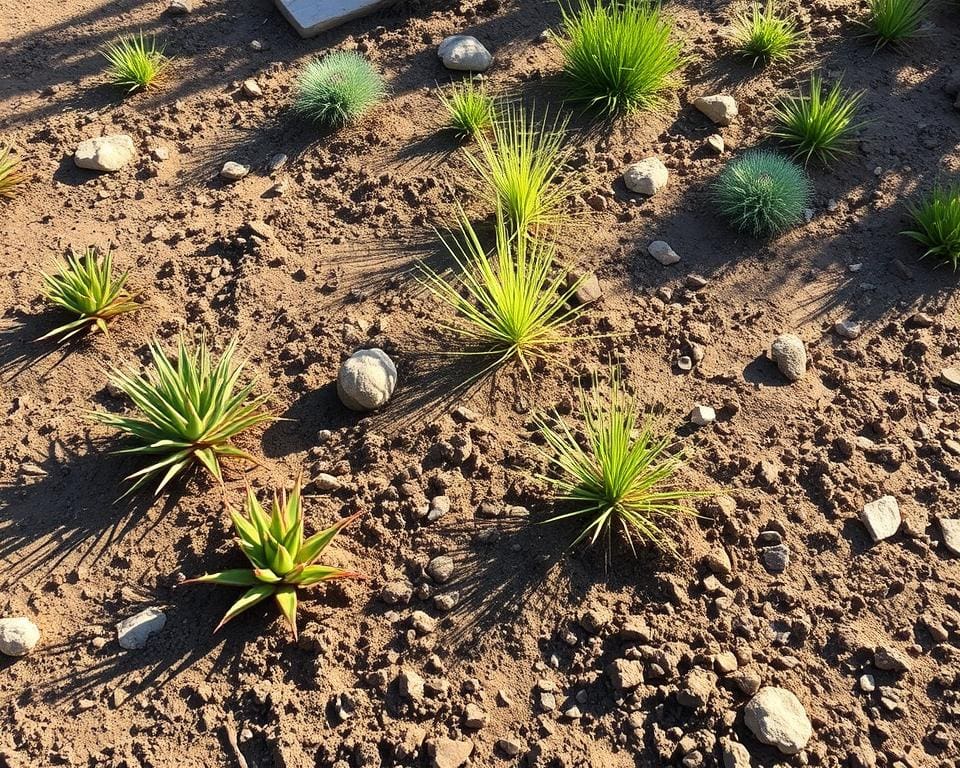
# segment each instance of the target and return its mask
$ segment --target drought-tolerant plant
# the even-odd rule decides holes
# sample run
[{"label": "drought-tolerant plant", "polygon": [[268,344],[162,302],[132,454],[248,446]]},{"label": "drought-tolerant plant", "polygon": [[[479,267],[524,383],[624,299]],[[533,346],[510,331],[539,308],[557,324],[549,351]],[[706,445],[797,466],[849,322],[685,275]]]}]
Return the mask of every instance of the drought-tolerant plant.
[{"label": "drought-tolerant plant", "polygon": [[927,16],[930,0],[868,0],[866,24],[870,35],[876,38],[878,48],[888,44],[896,44],[916,35]]},{"label": "drought-tolerant plant", "polygon": [[487,251],[466,215],[461,211],[460,236],[445,238],[444,243],[459,268],[460,275],[451,279],[421,264],[421,281],[437,300],[454,311],[455,319],[440,326],[464,345],[457,354],[486,356],[493,360],[480,374],[515,359],[532,378],[532,361],[553,358],[556,345],[573,340],[566,327],[582,313],[582,306],[570,306],[570,299],[582,281],[568,279],[567,271],[558,268],[554,245],[543,237],[514,232],[506,223],[498,210],[493,251]]},{"label": "drought-tolerant plant", "polygon": [[114,278],[112,267],[112,253],[108,247],[103,257],[96,247],[90,246],[79,256],[71,251],[66,256],[66,262],[55,275],[43,274],[44,294],[48,301],[78,316],[76,320],[58,327],[45,335],[40,340],[60,336],[62,342],[88,328],[96,328],[107,334],[109,321],[116,316],[138,310],[140,305],[124,288],[129,270]]},{"label": "drought-tolerant plant", "polygon": [[668,531],[663,528],[663,523],[695,514],[684,502],[710,493],[687,489],[678,484],[677,474],[686,461],[683,452],[673,450],[670,435],[658,435],[651,418],[639,423],[637,399],[626,392],[617,372],[613,370],[609,386],[604,388],[596,378],[590,391],[579,390],[580,412],[583,416],[582,440],[577,438],[579,431],[556,412],[535,419],[547,447],[541,451],[553,472],[541,478],[554,489],[556,500],[572,502],[576,509],[550,517],[548,522],[574,518],[584,524],[573,545],[587,539],[593,545],[602,534],[610,535],[614,529],[621,529],[633,549],[635,540],[648,542],[665,549],[675,550]]},{"label": "drought-tolerant plant", "polygon": [[491,207],[500,209],[515,231],[524,232],[541,227],[559,224],[563,217],[563,207],[572,192],[571,182],[560,175],[570,153],[565,141],[566,120],[555,120],[550,124],[546,115],[540,125],[519,106],[505,108],[493,127],[492,137],[485,134],[477,135],[478,152],[466,152],[467,161],[478,174],[482,183],[482,192],[490,199]]},{"label": "drought-tolerant plant", "polygon": [[26,176],[20,169],[20,161],[18,156],[14,154],[10,146],[0,146],[0,197],[11,199],[15,197],[19,190],[20,185],[26,181]]},{"label": "drought-tolerant plant", "polygon": [[246,569],[231,569],[191,579],[185,583],[211,583],[231,586],[248,587],[247,591],[232,605],[214,631],[244,611],[273,595],[296,640],[297,589],[336,579],[361,578],[359,573],[315,563],[337,534],[358,515],[347,518],[305,539],[301,492],[301,482],[299,477],[288,497],[286,490],[274,494],[269,516],[252,491],[248,488],[243,512],[230,511],[239,546],[253,567]]},{"label": "drought-tolerant plant", "polygon": [[577,8],[564,8],[559,42],[564,60],[563,71],[568,88],[566,95],[569,100],[585,103],[608,114],[626,113],[640,109],[655,109],[662,105],[665,92],[679,83],[678,71],[686,62],[682,43],[673,37],[673,23],[662,11],[657,0],[620,0],[614,3],[603,0],[582,0]]},{"label": "drought-tolerant plant", "polygon": [[813,156],[828,163],[851,151],[854,134],[862,124],[854,121],[863,93],[846,94],[838,81],[827,91],[818,73],[810,76],[809,93],[785,96],[774,111],[778,124],[772,135],[794,149],[795,156],[803,157],[806,164]]},{"label": "drought-tolerant plant", "polygon": [[713,185],[712,196],[719,213],[729,220],[734,227],[755,236],[776,234],[792,226],[801,220],[811,197],[811,184],[802,167],[785,157],[765,150],[753,150],[730,162],[722,171]]},{"label": "drought-tolerant plant", "polygon": [[130,399],[143,415],[138,417],[93,411],[91,417],[102,424],[115,428],[138,444],[116,452],[122,454],[160,456],[158,460],[126,478],[135,481],[127,493],[131,493],[152,478],[161,476],[156,495],[184,469],[197,462],[222,483],[221,460],[230,457],[255,463],[252,456],[231,444],[231,438],[256,425],[275,418],[262,409],[268,395],[251,396],[255,383],[238,386],[244,363],[234,361],[238,340],[232,339],[218,361],[214,363],[205,338],[192,346],[181,336],[178,341],[176,360],[171,363],[157,340],[149,345],[153,366],[143,373],[112,370],[111,382]]},{"label": "drought-tolerant plant", "polygon": [[303,70],[297,82],[297,96],[293,107],[295,111],[311,121],[326,127],[340,126],[358,118],[385,96],[386,89],[383,79],[370,62],[356,51],[337,51],[310,62]]},{"label": "drought-tolerant plant", "polygon": [[752,66],[762,63],[788,61],[793,58],[801,42],[800,32],[796,23],[778,12],[773,0],[767,0],[765,6],[755,0],[751,6],[737,14],[734,19],[732,38],[738,55],[752,60]]},{"label": "drought-tolerant plant", "polygon": [[948,185],[937,185],[927,197],[919,203],[911,205],[909,211],[912,221],[912,228],[902,233],[919,242],[927,248],[924,256],[931,256],[947,264],[951,264],[955,270],[960,266],[960,184]]},{"label": "drought-tolerant plant", "polygon": [[137,35],[131,35],[107,45],[102,52],[108,63],[107,72],[113,85],[126,89],[127,93],[142,89],[147,89],[157,81],[169,64],[169,60],[164,54],[163,47],[158,44],[155,38],[146,38],[141,30]]},{"label": "drought-tolerant plant", "polygon": [[462,139],[473,138],[491,128],[497,116],[496,102],[483,85],[476,85],[472,78],[450,87],[448,94],[441,91],[440,98],[448,113],[448,126]]}]

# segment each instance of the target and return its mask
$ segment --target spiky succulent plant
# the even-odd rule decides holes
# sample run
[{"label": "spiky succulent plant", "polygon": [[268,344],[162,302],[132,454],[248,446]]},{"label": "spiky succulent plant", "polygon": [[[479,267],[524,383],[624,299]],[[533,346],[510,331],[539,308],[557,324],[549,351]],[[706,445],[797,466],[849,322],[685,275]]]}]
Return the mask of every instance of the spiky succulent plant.
[{"label": "spiky succulent plant", "polygon": [[269,516],[251,489],[247,489],[243,512],[230,511],[239,546],[253,567],[227,570],[190,579],[187,583],[209,583],[248,588],[246,592],[232,605],[214,631],[241,613],[273,595],[296,640],[297,589],[330,580],[348,578],[361,578],[360,574],[316,562],[338,532],[355,519],[357,515],[340,520],[331,526],[305,539],[300,477],[289,494],[284,490],[274,494]]},{"label": "spiky succulent plant", "polygon": [[61,342],[88,328],[96,328],[107,334],[109,321],[116,316],[140,309],[140,304],[124,289],[128,271],[116,278],[112,274],[112,253],[108,247],[102,258],[96,246],[89,246],[79,256],[71,251],[66,256],[66,262],[56,274],[50,275],[43,272],[44,294],[49,302],[78,316],[75,320],[56,328],[43,336],[40,341],[59,335]]}]

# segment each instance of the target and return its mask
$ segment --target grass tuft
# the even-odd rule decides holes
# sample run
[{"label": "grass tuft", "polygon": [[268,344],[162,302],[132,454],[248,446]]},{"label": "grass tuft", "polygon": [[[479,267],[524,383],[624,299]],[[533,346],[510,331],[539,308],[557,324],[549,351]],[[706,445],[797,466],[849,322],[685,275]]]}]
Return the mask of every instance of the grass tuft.
[{"label": "grass tuft", "polygon": [[130,398],[142,416],[130,416],[94,411],[91,418],[128,436],[138,445],[117,452],[121,454],[160,456],[159,460],[127,477],[135,483],[126,493],[131,493],[154,477],[160,477],[156,495],[184,469],[196,463],[200,464],[218,481],[222,483],[221,459],[234,458],[255,463],[254,457],[230,444],[232,438],[255,425],[273,420],[273,416],[261,409],[267,399],[266,395],[252,397],[253,383],[237,386],[244,364],[234,362],[237,343],[235,338],[230,342],[218,361],[214,362],[204,337],[193,347],[181,337],[178,342],[176,359],[171,363],[157,340],[149,344],[152,366],[143,373],[112,370],[111,382]]},{"label": "grass tuft", "polygon": [[169,63],[169,59],[164,55],[163,47],[158,45],[155,38],[146,39],[142,31],[135,35],[129,36],[107,45],[103,52],[108,64],[107,72],[113,85],[125,89],[128,93],[151,87],[163,73]]},{"label": "grass tuft", "polygon": [[733,39],[738,55],[751,60],[754,67],[761,63],[784,62],[793,59],[800,45],[801,39],[799,28],[795,22],[778,13],[773,0],[767,0],[765,6],[756,1],[747,9],[736,15],[733,22]]},{"label": "grass tuft", "polygon": [[582,0],[577,10],[564,7],[559,43],[564,60],[563,72],[568,85],[567,98],[612,115],[659,108],[663,105],[664,93],[679,84],[678,70],[686,63],[682,43],[672,37],[674,25],[654,0],[621,0],[614,2],[599,0]]},{"label": "grass tuft", "polygon": [[795,156],[802,157],[807,163],[813,156],[826,163],[834,161],[841,155],[850,153],[855,131],[863,125],[854,121],[863,93],[845,94],[838,81],[829,90],[825,90],[822,78],[814,73],[810,78],[809,93],[785,97],[774,111],[779,124],[772,134],[794,149]]},{"label": "grass tuft", "polygon": [[868,0],[868,8],[865,24],[868,29],[868,34],[876,39],[878,48],[888,44],[896,44],[901,43],[917,34],[926,18],[931,0]]},{"label": "grass tuft", "polygon": [[338,127],[357,119],[384,97],[386,93],[386,87],[383,79],[370,62],[356,51],[337,51],[312,61],[303,70],[297,82],[297,93],[294,110],[312,122],[328,127]]},{"label": "grass tuft", "polygon": [[952,265],[955,271],[960,265],[960,184],[948,186],[937,185],[922,202],[910,206],[909,212],[912,220],[912,228],[901,233],[923,244],[927,249],[923,257],[934,257],[943,263]]},{"label": "grass tuft", "polygon": [[483,192],[489,199],[492,208],[501,210],[515,231],[524,232],[561,223],[564,213],[563,208],[572,191],[571,181],[560,177],[563,166],[569,158],[570,151],[565,143],[566,120],[555,120],[549,124],[547,116],[538,127],[520,106],[512,106],[505,109],[493,126],[492,137],[482,134],[477,136],[478,152],[466,152],[467,161],[480,177]]},{"label": "grass tuft", "polygon": [[695,514],[684,502],[710,493],[678,487],[677,473],[686,463],[682,452],[671,453],[672,439],[667,435],[658,435],[651,420],[638,424],[638,405],[636,399],[628,394],[614,370],[608,387],[603,387],[595,378],[590,392],[579,389],[580,411],[584,419],[582,432],[571,426],[557,413],[535,419],[546,445],[541,451],[554,471],[542,479],[555,490],[555,500],[573,502],[577,509],[550,517],[548,523],[571,518],[583,522],[583,528],[572,544],[587,540],[593,545],[604,533],[609,537],[614,529],[620,529],[635,552],[635,540],[675,552],[676,548],[662,524]]},{"label": "grass tuft", "polygon": [[780,155],[762,150],[753,150],[730,162],[721,173],[713,185],[712,196],[719,212],[737,229],[755,236],[772,235],[787,229],[800,221],[811,197],[812,188],[806,173],[799,165]]},{"label": "grass tuft", "polygon": [[78,316],[76,320],[58,327],[38,340],[44,340],[58,335],[62,342],[86,329],[95,328],[106,334],[108,330],[108,323],[113,317],[138,310],[140,306],[124,288],[128,275],[127,271],[115,279],[112,269],[112,254],[109,247],[102,258],[97,248],[90,246],[79,256],[72,252],[67,254],[65,263],[55,275],[43,273],[44,295],[49,302]]},{"label": "grass tuft", "polygon": [[514,232],[498,211],[493,251],[487,251],[466,215],[461,211],[460,236],[445,238],[444,244],[455,261],[460,273],[458,277],[450,279],[424,265],[420,266],[422,283],[438,301],[453,310],[457,319],[440,326],[462,343],[460,354],[489,357],[493,359],[478,376],[511,360],[517,361],[532,379],[532,363],[538,359],[553,359],[555,346],[575,340],[567,332],[567,326],[581,315],[582,306],[567,306],[580,281],[570,281],[565,270],[557,267],[555,245],[541,237]]},{"label": "grass tuft", "polygon": [[449,115],[448,127],[461,139],[474,138],[490,129],[497,118],[497,106],[494,97],[489,94],[483,84],[477,85],[472,78],[451,86],[448,93],[440,91],[440,98]]},{"label": "grass tuft", "polygon": [[11,146],[0,146],[0,197],[7,199],[12,199],[18,195],[20,186],[25,182],[27,177],[20,168],[20,159],[12,150]]},{"label": "grass tuft", "polygon": [[243,512],[230,511],[239,546],[253,567],[249,569],[231,569],[191,579],[184,583],[207,583],[246,587],[245,593],[232,605],[214,631],[218,630],[229,621],[253,606],[270,597],[274,597],[296,640],[298,636],[296,618],[298,601],[297,589],[327,581],[348,578],[360,578],[359,574],[335,567],[317,564],[318,559],[337,534],[358,515],[341,520],[304,540],[304,519],[302,509],[301,481],[299,477],[288,497],[286,491],[274,495],[269,515],[253,493],[248,487]]}]

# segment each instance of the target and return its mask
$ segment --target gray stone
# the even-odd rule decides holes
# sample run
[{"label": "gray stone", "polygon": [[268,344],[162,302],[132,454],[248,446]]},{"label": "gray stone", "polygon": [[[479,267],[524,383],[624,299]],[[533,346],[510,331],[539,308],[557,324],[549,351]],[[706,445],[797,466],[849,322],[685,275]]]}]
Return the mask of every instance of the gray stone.
[{"label": "gray stone", "polygon": [[901,672],[906,672],[910,670],[911,666],[909,658],[903,653],[895,648],[887,646],[878,646],[874,652],[874,665],[879,669],[884,671]]},{"label": "gray stone", "polygon": [[150,607],[120,622],[116,626],[118,641],[122,649],[135,650],[143,649],[151,636],[161,631],[166,624],[166,616],[159,608]]},{"label": "gray stone", "polygon": [[117,134],[88,139],[80,142],[74,154],[74,163],[81,168],[105,172],[114,172],[119,170],[135,157],[136,152],[133,140],[128,134]]},{"label": "gray stone", "polygon": [[658,157],[648,157],[627,167],[622,175],[626,187],[631,191],[648,196],[652,196],[666,185],[669,179],[669,171]]},{"label": "gray stone", "polygon": [[436,583],[444,583],[453,575],[455,568],[454,560],[450,557],[445,555],[441,555],[434,558],[429,562],[426,568],[427,573]]},{"label": "gray stone", "polygon": [[771,356],[783,375],[790,381],[796,381],[803,377],[806,371],[807,361],[807,355],[803,341],[797,335],[785,333],[777,337],[771,346]]},{"label": "gray stone", "polygon": [[949,551],[956,555],[960,556],[960,519],[953,519],[940,517],[939,521],[944,544]]},{"label": "gray stone", "polygon": [[724,94],[697,97],[694,102],[694,106],[716,124],[723,126],[729,125],[736,117],[738,113],[737,101],[731,96]]},{"label": "gray stone", "polygon": [[690,422],[697,426],[705,426],[715,421],[716,417],[715,411],[712,407],[703,405],[696,405],[689,416]]},{"label": "gray stone", "polygon": [[862,332],[862,327],[860,323],[849,320],[843,320],[835,323],[834,330],[840,337],[851,340],[858,338]]},{"label": "gray stone", "polygon": [[425,679],[416,672],[410,669],[403,669],[398,678],[398,690],[401,696],[411,701],[418,701],[422,699],[424,695]]},{"label": "gray stone", "polygon": [[397,370],[389,356],[379,348],[358,350],[341,365],[337,380],[337,392],[343,404],[348,408],[358,411],[367,411],[374,410],[384,405],[392,395],[396,384]]},{"label": "gray stone", "polygon": [[786,570],[789,563],[789,549],[785,544],[781,543],[776,545],[763,548],[761,552],[763,563],[767,570],[773,573],[780,573]]},{"label": "gray stone", "polygon": [[437,53],[446,68],[457,71],[484,72],[490,67],[493,58],[489,51],[474,37],[466,35],[453,35],[444,39],[439,46]]},{"label": "gray stone", "polygon": [[348,21],[371,13],[394,2],[394,0],[275,0],[276,5],[286,19],[296,30],[300,36],[305,38],[314,36],[325,30],[330,29]]},{"label": "gray stone", "polygon": [[875,543],[894,535],[897,531],[901,523],[901,515],[897,501],[893,496],[886,495],[874,501],[865,504],[861,512],[861,519]]},{"label": "gray stone", "polygon": [[719,134],[714,134],[706,138],[706,143],[712,150],[718,154],[722,154],[725,150],[725,142],[723,136]]},{"label": "gray stone", "polygon": [[516,757],[522,748],[522,743],[515,739],[499,739],[496,743],[496,745],[501,752],[508,757]]},{"label": "gray stone", "polygon": [[249,167],[234,161],[227,161],[222,167],[220,173],[220,177],[228,181],[236,181],[242,179],[251,172]]},{"label": "gray stone", "polygon": [[947,386],[956,389],[960,389],[960,367],[948,367],[941,370],[940,377],[941,382]]},{"label": "gray stone", "polygon": [[813,734],[812,725],[801,702],[791,691],[777,687],[763,687],[755,694],[744,708],[744,721],[747,727],[761,743],[776,747],[782,754],[793,755],[803,750]]},{"label": "gray stone", "polygon": [[36,646],[40,638],[40,631],[34,622],[25,617],[8,617],[0,619],[0,653],[9,656],[17,657],[26,655]]},{"label": "gray stone", "polygon": [[171,0],[168,6],[168,12],[173,15],[182,15],[191,13],[193,10],[193,0]]},{"label": "gray stone", "polygon": [[670,246],[666,241],[657,240],[650,243],[647,250],[652,257],[662,265],[667,266],[674,264],[680,261],[680,257]]},{"label": "gray stone", "polygon": [[403,580],[397,580],[386,583],[381,592],[381,599],[389,605],[404,605],[408,603],[413,595],[413,586],[409,581]]}]

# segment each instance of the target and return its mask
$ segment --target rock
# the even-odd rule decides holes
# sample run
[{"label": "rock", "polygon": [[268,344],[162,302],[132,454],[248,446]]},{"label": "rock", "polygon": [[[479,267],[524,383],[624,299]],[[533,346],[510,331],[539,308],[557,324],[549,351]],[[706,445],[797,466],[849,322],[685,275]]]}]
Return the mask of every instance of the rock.
[{"label": "rock", "polygon": [[430,634],[435,631],[437,623],[435,619],[423,611],[418,610],[411,613],[411,625],[416,632],[421,636]]},{"label": "rock", "polygon": [[128,134],[117,134],[88,139],[81,142],[76,149],[74,156],[74,163],[81,168],[105,172],[115,172],[122,168],[135,157],[136,152],[133,140]]},{"label": "rock", "polygon": [[602,606],[595,606],[585,611],[580,617],[579,624],[586,630],[592,634],[598,634],[613,621],[613,613],[608,609]]},{"label": "rock", "polygon": [[723,737],[720,741],[723,763],[724,768],[751,768],[751,758],[748,750],[744,745],[727,737]]},{"label": "rock", "polygon": [[723,577],[729,576],[732,572],[732,563],[728,554],[724,549],[718,547],[704,556],[703,562],[712,572],[718,576]]},{"label": "rock", "polygon": [[940,381],[947,386],[956,389],[960,389],[960,367],[949,367],[942,369],[940,376]]},{"label": "rock", "polygon": [[714,667],[717,672],[722,675],[726,675],[730,674],[738,669],[739,665],[738,659],[734,653],[730,651],[724,651],[717,654],[714,658]]},{"label": "rock", "polygon": [[166,623],[166,616],[159,608],[150,607],[120,622],[116,626],[118,641],[122,649],[135,650],[143,649],[151,636],[161,631]]},{"label": "rock", "polygon": [[396,385],[397,373],[396,367],[388,355],[380,348],[358,350],[345,361],[339,371],[337,381],[337,391],[341,401],[348,408],[358,411],[369,411],[381,407],[390,399]]},{"label": "rock", "polygon": [[255,99],[263,96],[262,90],[256,80],[252,78],[247,78],[242,84],[242,93],[249,98]]},{"label": "rock", "polygon": [[956,555],[960,556],[960,519],[939,518],[939,522],[944,544],[949,551]]},{"label": "rock", "polygon": [[486,713],[481,707],[472,702],[467,704],[465,708],[463,721],[464,727],[475,730],[483,728],[488,723],[488,717]]},{"label": "rock", "polygon": [[522,748],[522,744],[517,739],[499,739],[496,743],[497,748],[507,757],[516,757]]},{"label": "rock", "polygon": [[367,15],[393,2],[393,0],[337,0],[333,2],[329,0],[275,0],[275,3],[289,23],[293,26],[301,37],[306,38],[316,36],[321,32],[335,27],[353,19]]},{"label": "rock", "polygon": [[493,60],[492,54],[474,37],[466,35],[454,35],[446,38],[439,45],[437,53],[446,68],[458,71],[483,72],[489,68]]},{"label": "rock", "polygon": [[873,675],[864,673],[866,674],[861,675],[858,681],[860,689],[864,692],[868,693],[873,692],[876,688],[875,679]]},{"label": "rock", "polygon": [[593,272],[581,275],[572,272],[567,275],[566,281],[567,289],[577,286],[572,297],[573,302],[579,306],[584,306],[595,302],[602,298],[602,290],[597,277]]},{"label": "rock", "polygon": [[862,327],[860,323],[848,320],[845,320],[836,322],[834,329],[837,334],[843,338],[851,340],[858,338],[861,335]]},{"label": "rock", "polygon": [[623,691],[633,689],[643,683],[643,663],[638,660],[620,658],[610,663],[606,669],[606,673],[615,689]]},{"label": "rock", "polygon": [[167,9],[170,14],[175,15],[182,15],[191,13],[193,10],[193,0],[171,0]]},{"label": "rock", "polygon": [[738,114],[738,108],[736,100],[731,96],[722,94],[699,97],[694,101],[694,106],[716,124],[723,126],[729,125]]},{"label": "rock", "polygon": [[689,417],[692,424],[699,426],[705,426],[715,421],[716,417],[715,411],[712,407],[703,405],[696,405],[693,409]]},{"label": "rock", "polygon": [[781,543],[773,546],[764,547],[761,551],[763,563],[767,570],[773,573],[780,573],[786,570],[789,563],[789,550],[786,544]]},{"label": "rock", "polygon": [[897,649],[886,646],[879,646],[874,651],[874,666],[883,671],[904,672],[908,672],[911,667],[909,658]]},{"label": "rock", "polygon": [[25,617],[8,617],[0,619],[0,653],[9,656],[17,657],[26,655],[36,646],[40,638],[40,631],[34,622]]},{"label": "rock", "polygon": [[680,256],[664,241],[658,240],[650,243],[648,247],[648,251],[651,256],[662,265],[667,266],[674,264],[680,261]]},{"label": "rock", "polygon": [[864,505],[861,514],[861,519],[875,543],[894,535],[897,531],[901,523],[901,515],[897,501],[893,496],[887,495]]},{"label": "rock", "polygon": [[725,150],[725,142],[723,137],[719,134],[713,134],[707,137],[706,142],[709,148],[718,154],[722,154]]},{"label": "rock", "polygon": [[665,186],[669,179],[669,171],[658,157],[648,157],[640,161],[632,164],[626,168],[623,174],[623,182],[630,191],[649,196],[653,195]]},{"label": "rock", "polygon": [[791,691],[776,687],[763,687],[755,694],[744,708],[744,721],[747,727],[761,743],[774,746],[783,754],[792,755],[803,750],[813,734],[812,725],[800,701]]},{"label": "rock", "polygon": [[432,763],[433,768],[461,768],[466,765],[474,749],[474,743],[469,740],[455,740],[442,737],[430,741],[429,748],[433,758]]},{"label": "rock", "polygon": [[789,381],[796,381],[803,377],[806,371],[807,361],[807,355],[803,341],[797,335],[786,333],[777,337],[771,346],[771,356],[781,372]]},{"label": "rock", "polygon": [[408,603],[413,595],[413,585],[409,582],[405,580],[397,580],[386,583],[381,592],[381,599],[389,605],[404,605]]},{"label": "rock", "polygon": [[223,166],[219,174],[222,179],[229,181],[236,181],[242,179],[251,172],[249,167],[233,161],[227,161]]},{"label": "rock", "polygon": [[429,562],[426,568],[427,574],[437,583],[444,583],[453,575],[455,568],[454,560],[450,557],[445,555],[441,555],[434,558]]},{"label": "rock", "polygon": [[716,686],[717,678],[716,673],[695,666],[685,677],[677,694],[677,701],[683,706],[695,709],[705,707]]},{"label": "rock", "polygon": [[410,669],[403,669],[398,678],[398,691],[402,697],[415,702],[421,700],[424,695],[425,679],[414,671]]}]

